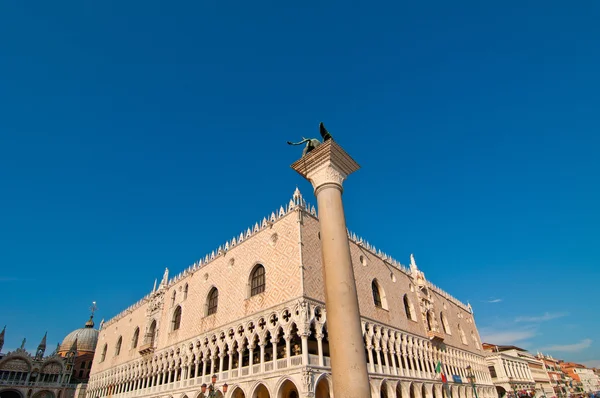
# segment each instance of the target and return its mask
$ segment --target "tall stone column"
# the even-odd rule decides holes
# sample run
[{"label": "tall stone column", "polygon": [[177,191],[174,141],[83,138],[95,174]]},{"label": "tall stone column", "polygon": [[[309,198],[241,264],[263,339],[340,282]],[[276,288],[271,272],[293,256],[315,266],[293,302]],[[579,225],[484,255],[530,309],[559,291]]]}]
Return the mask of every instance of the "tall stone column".
[{"label": "tall stone column", "polygon": [[292,165],[293,169],[310,181],[313,186],[317,199],[322,251],[323,274],[325,286],[325,295],[333,388],[334,396],[348,398],[363,398],[371,396],[356,286],[352,263],[342,200],[342,182],[352,173],[359,169],[359,165],[333,140],[327,140]]}]

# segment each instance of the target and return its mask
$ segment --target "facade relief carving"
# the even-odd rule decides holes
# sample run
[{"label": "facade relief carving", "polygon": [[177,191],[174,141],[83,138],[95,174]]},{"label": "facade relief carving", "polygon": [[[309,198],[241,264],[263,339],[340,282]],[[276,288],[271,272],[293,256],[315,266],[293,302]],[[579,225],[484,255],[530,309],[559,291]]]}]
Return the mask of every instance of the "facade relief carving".
[{"label": "facade relief carving", "polygon": [[151,316],[163,309],[164,303],[164,298],[165,292],[163,289],[159,289],[152,294],[149,301],[147,309],[147,316]]},{"label": "facade relief carving", "polygon": [[303,383],[304,391],[308,393],[312,393],[314,391],[313,378],[313,374],[311,370],[307,369],[303,371]]},{"label": "facade relief carving", "polygon": [[29,365],[25,360],[17,358],[13,359],[11,359],[5,362],[0,365],[0,370],[7,371],[28,372],[29,370]]}]

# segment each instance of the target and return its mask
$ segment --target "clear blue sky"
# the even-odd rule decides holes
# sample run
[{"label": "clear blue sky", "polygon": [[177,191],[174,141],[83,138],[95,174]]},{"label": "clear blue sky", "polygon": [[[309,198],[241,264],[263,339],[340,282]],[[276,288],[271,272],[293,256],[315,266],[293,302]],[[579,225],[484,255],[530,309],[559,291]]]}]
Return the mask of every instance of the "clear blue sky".
[{"label": "clear blue sky", "polygon": [[320,120],[363,167],[346,184],[345,202],[349,228],[406,264],[412,252],[429,279],[475,307],[476,320],[486,341],[513,343],[577,361],[600,361],[598,302],[600,247],[599,175],[600,125],[600,6],[596,0],[491,3],[478,1],[391,2],[101,1],[0,1],[0,325],[8,324],[6,349],[14,349],[25,336],[33,350],[47,329],[52,344],[86,321],[90,301],[98,300],[97,320],[111,317],[146,294],[167,265],[175,274],[288,201],[296,185],[312,200],[311,187],[289,168],[301,149],[287,147],[285,141],[317,135]]}]

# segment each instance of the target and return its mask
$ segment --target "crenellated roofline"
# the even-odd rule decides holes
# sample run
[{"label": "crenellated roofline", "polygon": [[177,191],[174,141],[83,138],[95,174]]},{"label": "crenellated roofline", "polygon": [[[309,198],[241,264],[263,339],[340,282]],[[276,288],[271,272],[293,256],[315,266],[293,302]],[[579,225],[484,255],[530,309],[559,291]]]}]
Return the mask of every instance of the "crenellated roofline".
[{"label": "crenellated roofline", "polygon": [[[270,227],[295,210],[302,211],[318,220],[317,209],[304,199],[297,187],[289,202],[273,212],[238,235],[227,241],[215,250],[196,261],[174,277],[170,278],[166,284],[161,284],[159,289],[168,289],[189,275],[193,275],[197,271],[225,254],[230,250],[248,240],[258,233]],[[415,277],[410,268],[378,249],[367,241],[348,230],[348,239],[378,257],[383,261],[404,273],[411,278]],[[141,299],[101,325],[100,329],[118,321],[149,301],[155,291],[154,289]],[[427,280],[427,286],[431,289],[467,312],[471,312],[468,306]]]}]

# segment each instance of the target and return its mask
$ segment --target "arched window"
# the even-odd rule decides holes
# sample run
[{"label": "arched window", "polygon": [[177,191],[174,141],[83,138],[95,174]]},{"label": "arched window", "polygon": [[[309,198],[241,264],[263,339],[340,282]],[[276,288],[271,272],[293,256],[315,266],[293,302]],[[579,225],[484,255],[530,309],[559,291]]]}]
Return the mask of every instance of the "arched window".
[{"label": "arched window", "polygon": [[218,302],[218,289],[214,287],[213,287],[209,293],[208,298],[208,302],[207,315],[211,315],[216,313],[217,312]]},{"label": "arched window", "polygon": [[145,340],[146,344],[150,344],[152,347],[154,344],[154,342],[156,334],[157,324],[156,320],[153,320],[151,324],[145,337]]},{"label": "arched window", "polygon": [[119,336],[115,349],[115,356],[118,356],[120,353],[122,342],[122,336]]},{"label": "arched window", "polygon": [[139,337],[139,327],[137,327],[134,332],[132,340],[132,344],[131,347],[133,348],[137,348]]},{"label": "arched window", "polygon": [[465,334],[460,325],[461,324],[458,324],[458,328],[459,334],[461,338],[461,340],[464,345],[468,345],[468,342],[466,338]]},{"label": "arched window", "polygon": [[186,283],[184,287],[184,291],[183,295],[184,294],[183,298],[184,300],[187,299],[188,291],[188,284]]},{"label": "arched window", "polygon": [[444,332],[449,335],[451,335],[451,331],[446,317],[443,312],[440,312],[440,318]]},{"label": "arched window", "polygon": [[179,329],[180,327],[181,319],[181,315],[182,309],[181,311],[181,306],[177,306],[174,312],[172,322],[172,330],[175,331]]},{"label": "arched window", "polygon": [[378,284],[375,279],[372,282],[372,290],[373,300],[376,307],[382,307],[382,302]]},{"label": "arched window", "polygon": [[471,337],[473,341],[476,348],[477,349],[479,350],[480,348],[478,340],[474,332],[472,330],[471,332]]},{"label": "arched window", "polygon": [[433,330],[433,315],[431,311],[428,312],[426,317],[428,330],[431,331]]},{"label": "arched window", "polygon": [[403,299],[404,303],[404,307],[407,318],[414,321],[415,320],[413,310],[412,304],[409,299],[407,295],[408,294],[405,294]]},{"label": "arched window", "polygon": [[251,297],[264,292],[265,290],[265,271],[264,267],[260,264],[258,264],[253,271],[251,275],[251,288],[250,295]]},{"label": "arched window", "polygon": [[176,298],[176,291],[173,291],[171,301],[171,306],[172,308],[175,304]]},{"label": "arched window", "polygon": [[101,356],[100,358],[100,362],[103,362],[105,359],[107,351],[107,344],[105,344],[102,350]]}]

